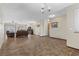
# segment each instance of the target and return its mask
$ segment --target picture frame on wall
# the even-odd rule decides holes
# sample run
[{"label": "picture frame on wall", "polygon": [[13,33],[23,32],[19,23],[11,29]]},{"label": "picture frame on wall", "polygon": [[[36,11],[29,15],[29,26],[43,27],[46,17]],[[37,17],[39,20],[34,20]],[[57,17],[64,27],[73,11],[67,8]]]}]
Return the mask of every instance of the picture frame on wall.
[{"label": "picture frame on wall", "polygon": [[52,22],[51,25],[52,28],[58,28],[58,22]]}]

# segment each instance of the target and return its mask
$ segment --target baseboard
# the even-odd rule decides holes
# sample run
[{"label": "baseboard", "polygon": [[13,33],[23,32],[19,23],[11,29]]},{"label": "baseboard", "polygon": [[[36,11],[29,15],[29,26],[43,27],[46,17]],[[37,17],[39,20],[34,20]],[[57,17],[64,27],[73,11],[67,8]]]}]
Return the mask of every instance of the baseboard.
[{"label": "baseboard", "polygon": [[73,48],[71,49],[79,50],[79,49],[75,48],[76,47],[72,47],[67,45],[68,48]]},{"label": "baseboard", "polygon": [[52,38],[56,39],[67,40],[65,39],[53,37],[49,37]]},{"label": "baseboard", "polygon": [[42,36],[48,36],[46,35],[39,35]]}]

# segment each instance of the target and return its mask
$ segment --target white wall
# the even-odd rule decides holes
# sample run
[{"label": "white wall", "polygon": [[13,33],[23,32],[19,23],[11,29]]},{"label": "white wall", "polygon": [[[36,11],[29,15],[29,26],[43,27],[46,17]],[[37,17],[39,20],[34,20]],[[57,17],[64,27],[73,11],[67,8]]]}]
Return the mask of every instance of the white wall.
[{"label": "white wall", "polygon": [[47,36],[48,34],[48,22],[46,18],[44,21],[43,19],[40,23],[41,27],[40,25],[40,36]]},{"label": "white wall", "polygon": [[76,5],[73,5],[67,8],[67,10],[66,15],[59,17],[57,17],[51,21],[54,22],[58,22],[58,28],[59,29],[55,30],[51,28],[50,32],[50,36],[53,37],[65,39],[67,40],[67,46],[68,46],[79,49],[79,33],[75,33],[75,29],[74,31],[75,27],[74,28],[75,22],[74,23],[75,18],[75,12],[74,14],[75,9],[78,9],[79,8],[79,4],[74,4]]},{"label": "white wall", "polygon": [[0,24],[0,49],[1,47],[4,42],[4,25]]},{"label": "white wall", "polygon": [[55,29],[50,26],[50,37],[60,38],[65,39],[66,39],[66,31],[67,33],[66,28],[67,28],[66,25],[67,25],[66,22],[66,15],[62,15],[64,16],[59,16],[51,20],[51,22],[58,22],[58,28],[55,28]]},{"label": "white wall", "polygon": [[74,28],[75,28],[74,26],[75,24],[74,23],[75,17],[74,19],[75,15],[74,10],[78,8],[79,8],[79,4],[72,6],[69,8],[68,7],[67,14],[67,34],[68,32],[67,39],[67,45],[75,48],[79,49],[79,33],[75,33]]}]

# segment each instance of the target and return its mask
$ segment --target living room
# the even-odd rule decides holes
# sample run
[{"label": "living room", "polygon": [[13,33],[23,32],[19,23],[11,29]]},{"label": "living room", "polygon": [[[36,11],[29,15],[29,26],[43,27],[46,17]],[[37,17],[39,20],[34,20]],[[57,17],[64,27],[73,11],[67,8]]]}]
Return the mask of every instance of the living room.
[{"label": "living room", "polygon": [[[0,46],[1,50],[0,51],[0,55],[32,55],[30,56],[35,55],[43,55],[41,56],[48,55],[53,55],[60,56],[65,55],[63,56],[68,55],[66,56],[75,55],[79,55],[79,44],[78,45],[79,39],[78,41],[79,35],[79,30],[78,25],[79,25],[78,21],[79,13],[78,14],[79,9],[77,8],[79,8],[79,4],[77,3],[1,3],[0,6],[0,36],[1,34],[0,39]],[[32,33],[29,36],[28,29],[30,27]],[[76,50],[77,48],[78,50]]]}]

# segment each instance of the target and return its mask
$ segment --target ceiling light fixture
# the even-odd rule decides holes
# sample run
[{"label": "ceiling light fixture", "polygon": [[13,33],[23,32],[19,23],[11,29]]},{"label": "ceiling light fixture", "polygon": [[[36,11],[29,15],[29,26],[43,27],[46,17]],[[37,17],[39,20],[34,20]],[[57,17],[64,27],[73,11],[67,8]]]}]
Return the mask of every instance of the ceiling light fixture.
[{"label": "ceiling light fixture", "polygon": [[41,9],[41,13],[44,14],[45,12],[49,12],[46,14],[50,14],[48,15],[49,19],[51,19],[55,17],[55,15],[52,11],[51,7],[50,7],[45,3],[43,3]]}]

